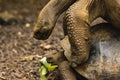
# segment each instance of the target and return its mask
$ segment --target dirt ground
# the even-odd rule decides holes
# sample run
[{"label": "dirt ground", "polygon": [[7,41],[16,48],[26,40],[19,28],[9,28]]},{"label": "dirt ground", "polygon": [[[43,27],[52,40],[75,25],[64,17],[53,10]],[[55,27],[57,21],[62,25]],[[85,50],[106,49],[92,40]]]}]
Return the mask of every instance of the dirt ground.
[{"label": "dirt ground", "polygon": [[59,39],[63,37],[63,33],[61,27],[62,25],[60,20],[59,20],[57,25],[55,26],[57,27],[52,35],[49,39],[44,41],[40,40],[37,40],[33,38],[32,33],[34,25],[40,11],[43,6],[47,1],[43,3],[39,1],[45,1],[43,0],[4,0],[0,0],[0,80],[40,80],[39,71],[39,66],[40,68],[39,62],[39,58],[34,57],[36,56],[40,56],[47,53],[58,53],[62,51],[63,51],[59,43]]}]

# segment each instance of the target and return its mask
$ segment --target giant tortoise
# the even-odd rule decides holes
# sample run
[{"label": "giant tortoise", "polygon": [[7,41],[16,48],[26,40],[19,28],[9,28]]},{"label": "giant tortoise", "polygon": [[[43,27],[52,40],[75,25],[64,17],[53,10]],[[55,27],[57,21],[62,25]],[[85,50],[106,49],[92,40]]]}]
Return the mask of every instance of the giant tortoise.
[{"label": "giant tortoise", "polygon": [[[34,37],[38,39],[43,39],[43,40],[48,38],[52,31],[59,16],[64,12],[66,13],[65,16],[65,21],[66,25],[64,28],[65,32],[68,36],[68,42],[70,42],[70,47],[66,50],[65,46],[62,47],[65,49],[65,54],[67,59],[70,64],[71,67],[73,68],[80,74],[88,79],[93,80],[99,79],[100,80],[112,80],[119,79],[119,65],[120,67],[119,60],[119,50],[120,43],[119,39],[120,39],[119,35],[120,16],[120,0],[51,0],[43,9],[40,14],[37,22],[34,29]],[[89,25],[98,17],[101,17],[106,20],[109,24],[101,25],[99,25],[100,27],[95,26],[93,27]],[[69,80],[74,80],[72,79],[71,79]]]}]

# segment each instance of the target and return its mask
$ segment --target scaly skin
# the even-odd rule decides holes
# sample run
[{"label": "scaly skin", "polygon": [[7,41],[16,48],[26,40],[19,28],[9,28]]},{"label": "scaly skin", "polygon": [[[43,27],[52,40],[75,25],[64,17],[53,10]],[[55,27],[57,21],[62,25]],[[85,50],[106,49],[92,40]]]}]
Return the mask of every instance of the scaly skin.
[{"label": "scaly skin", "polygon": [[75,67],[79,64],[81,64],[88,60],[90,48],[90,44],[91,45],[89,41],[91,35],[90,34],[90,23],[97,18],[100,17],[104,18],[106,20],[112,24],[117,27],[120,27],[119,24],[120,26],[120,10],[117,9],[120,9],[120,0],[113,0],[115,1],[109,0],[79,0],[72,5],[71,6],[66,12],[66,22],[68,34],[71,46],[72,53],[69,59],[69,60],[71,63],[73,67]]},{"label": "scaly skin", "polygon": [[[35,27],[34,32],[34,37],[38,39],[47,39],[49,36],[52,30],[53,29],[57,19],[58,19],[59,15],[63,12],[68,8],[69,8],[66,12],[66,18],[67,28],[69,39],[71,46],[71,50],[72,52],[68,61],[72,64],[73,67],[75,67],[79,64],[83,63],[88,59],[89,55],[90,46],[89,39],[91,35],[90,34],[90,23],[94,20],[99,17],[101,17],[106,20],[113,25],[119,28],[120,28],[120,0],[76,0],[51,0],[41,12],[39,16],[38,21]],[[64,7],[61,6],[65,5],[64,6]],[[70,9],[69,7],[70,5]]]},{"label": "scaly skin", "polygon": [[71,54],[70,58],[69,62],[70,61],[72,66],[75,67],[79,64],[81,64],[85,62],[88,58],[89,56],[90,46],[89,39],[91,35],[90,34],[90,23],[96,18],[100,15],[102,15],[105,13],[103,12],[100,14],[100,12],[102,8],[101,6],[97,6],[99,7],[95,9],[94,10],[94,17],[93,14],[91,14],[93,11],[89,11],[90,9],[93,10],[89,7],[93,5],[91,4],[96,4],[92,2],[94,0],[80,0],[78,1],[71,6],[66,12],[66,19],[68,34],[71,45],[72,54]]}]

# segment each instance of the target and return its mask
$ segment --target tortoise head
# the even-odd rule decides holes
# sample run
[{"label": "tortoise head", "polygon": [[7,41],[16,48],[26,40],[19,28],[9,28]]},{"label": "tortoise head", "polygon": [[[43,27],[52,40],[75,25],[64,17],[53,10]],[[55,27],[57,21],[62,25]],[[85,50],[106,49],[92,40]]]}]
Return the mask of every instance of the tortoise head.
[{"label": "tortoise head", "polygon": [[43,39],[41,40],[47,39],[50,35],[52,31],[59,16],[71,6],[76,0],[50,0],[47,5],[43,8],[39,15],[39,17],[35,26],[34,31],[34,36],[33,37],[37,39]]},{"label": "tortoise head", "polygon": [[[54,27],[54,24],[48,21],[43,20],[39,20],[41,21],[37,22],[34,28],[34,29],[33,33],[34,31],[33,37],[40,40],[44,40],[48,38],[50,35]],[[44,17],[44,19],[45,19],[45,18]]]},{"label": "tortoise head", "polygon": [[48,38],[50,35],[54,27],[57,20],[58,15],[57,14],[56,16],[54,11],[51,11],[51,10],[48,6],[46,10],[46,7],[44,8],[43,9],[40,13],[36,24],[35,25],[33,32],[33,37],[40,40],[44,40]]}]

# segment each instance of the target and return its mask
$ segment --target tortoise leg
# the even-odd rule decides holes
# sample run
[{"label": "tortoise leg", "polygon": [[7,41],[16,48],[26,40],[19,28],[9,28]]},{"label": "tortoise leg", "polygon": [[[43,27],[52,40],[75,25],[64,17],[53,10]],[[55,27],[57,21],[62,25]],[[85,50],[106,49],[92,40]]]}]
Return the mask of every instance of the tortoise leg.
[{"label": "tortoise leg", "polygon": [[37,39],[43,39],[41,40],[47,39],[50,35],[53,29],[58,18],[63,12],[69,8],[70,5],[71,7],[71,3],[72,4],[77,0],[50,0],[47,5],[43,8],[39,15],[37,22],[34,28],[34,32],[33,30],[34,34],[33,37],[35,37]]},{"label": "tortoise leg", "polygon": [[60,65],[59,63],[59,69],[62,76],[63,80],[77,80],[75,75],[71,70],[71,68],[68,62],[69,61],[63,61],[63,63],[62,61]]},{"label": "tortoise leg", "polygon": [[66,15],[67,28],[69,39],[71,46],[71,50],[72,52],[69,60],[72,66],[75,67],[79,64],[83,63],[88,59],[89,55],[90,45],[89,41],[90,35],[90,29],[89,25],[90,25],[89,17],[89,13],[87,9],[88,5],[89,7],[89,2],[90,4],[92,0],[80,0],[75,3],[67,10]]}]

